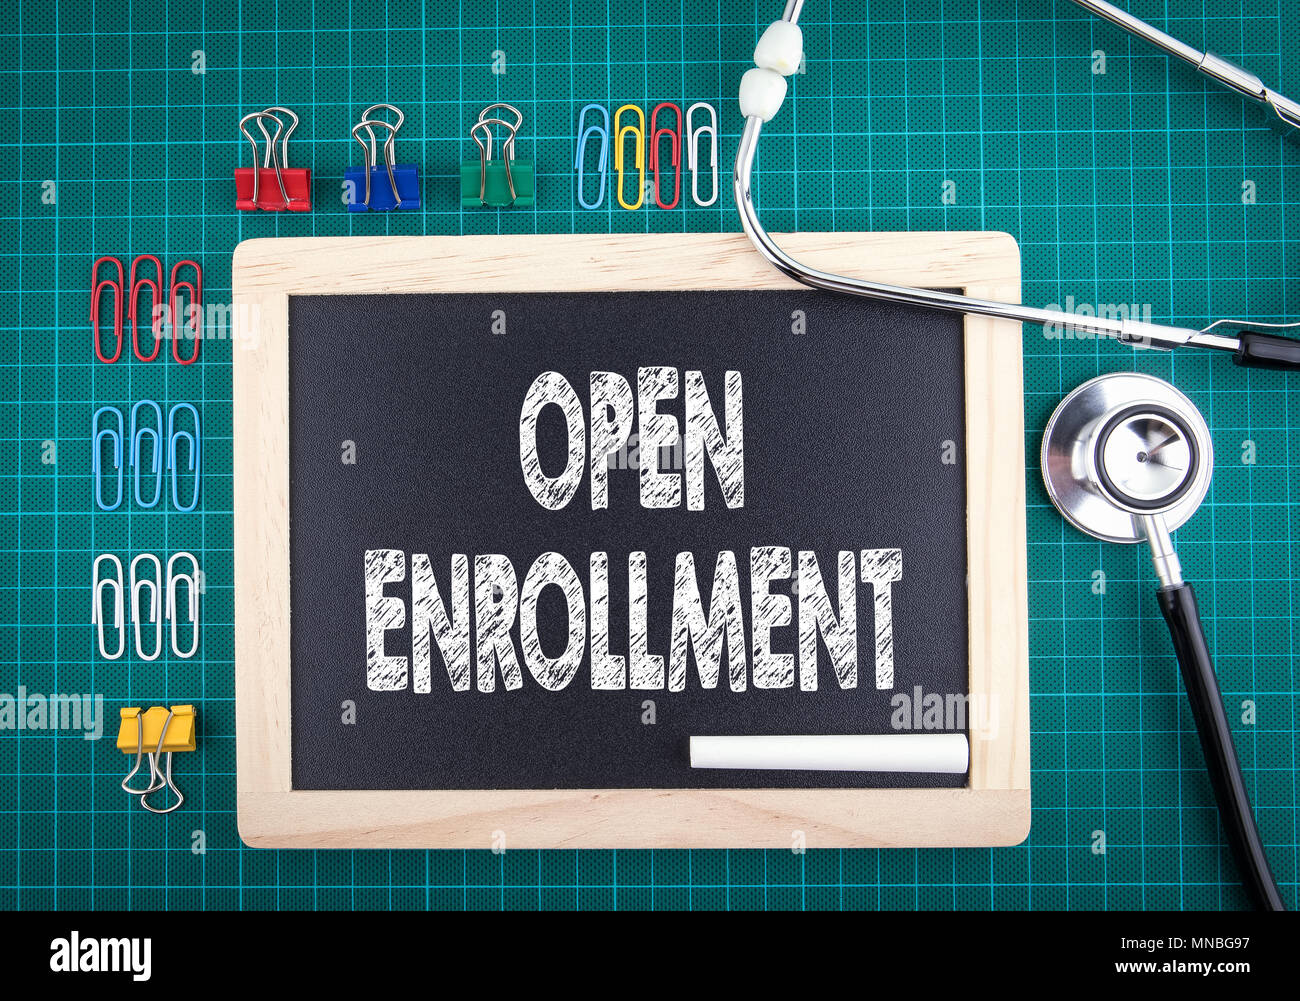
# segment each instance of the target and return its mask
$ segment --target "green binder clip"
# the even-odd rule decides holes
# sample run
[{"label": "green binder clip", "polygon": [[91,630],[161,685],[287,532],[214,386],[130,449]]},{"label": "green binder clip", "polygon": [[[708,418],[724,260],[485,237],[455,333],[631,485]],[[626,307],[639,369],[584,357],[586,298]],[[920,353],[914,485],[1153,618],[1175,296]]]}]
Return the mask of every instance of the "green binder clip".
[{"label": "green binder clip", "polygon": [[[479,163],[467,162],[461,164],[460,175],[461,205],[465,207],[487,206],[499,208],[534,205],[535,192],[534,168],[532,161],[516,160],[515,142],[523,117],[517,108],[505,103],[495,103],[484,108],[469,134],[481,150]],[[492,153],[492,126],[502,127],[508,133],[502,144],[502,156],[494,161]],[[491,114],[494,109],[503,109],[516,116],[513,123]]]}]

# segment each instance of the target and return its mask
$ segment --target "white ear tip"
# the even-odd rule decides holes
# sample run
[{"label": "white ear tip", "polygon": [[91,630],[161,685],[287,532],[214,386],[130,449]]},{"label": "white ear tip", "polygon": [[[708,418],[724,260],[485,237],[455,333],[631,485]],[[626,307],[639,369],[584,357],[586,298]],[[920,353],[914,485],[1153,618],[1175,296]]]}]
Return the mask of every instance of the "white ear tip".
[{"label": "white ear tip", "polygon": [[802,32],[797,24],[782,20],[770,24],[761,37],[754,51],[754,62],[760,68],[772,70],[784,76],[789,76],[797,71],[802,58]]},{"label": "white ear tip", "polygon": [[787,86],[785,78],[775,71],[764,68],[752,68],[744,74],[740,83],[739,100],[742,115],[746,117],[758,117],[765,123],[769,121],[776,115],[786,95]]}]

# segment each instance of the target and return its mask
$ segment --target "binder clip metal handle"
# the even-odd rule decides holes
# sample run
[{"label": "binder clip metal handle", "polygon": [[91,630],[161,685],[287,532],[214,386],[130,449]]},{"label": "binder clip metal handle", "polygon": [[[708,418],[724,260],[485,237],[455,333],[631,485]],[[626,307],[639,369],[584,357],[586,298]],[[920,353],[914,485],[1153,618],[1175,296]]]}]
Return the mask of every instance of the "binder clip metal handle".
[{"label": "binder clip metal handle", "polygon": [[[263,114],[270,117],[279,122],[278,115],[283,114],[289,119],[289,126],[284,132],[281,141],[281,147],[280,164],[282,169],[289,170],[289,139],[300,123],[299,116],[289,109],[279,106],[273,106],[266,109]],[[271,163],[270,137],[267,133],[265,127],[259,118],[258,124],[263,136],[267,139],[268,147],[265,166],[269,168]]]},{"label": "binder clip metal handle", "polygon": [[[480,149],[481,157],[480,182],[480,200],[485,204],[492,204],[488,201],[487,184],[488,165],[492,162],[492,138],[491,125],[499,125],[505,127],[510,134],[503,144],[503,157],[505,176],[509,191],[511,204],[518,198],[513,179],[511,164],[513,157],[514,130],[505,120],[497,118],[480,118],[470,130],[470,134]],[[487,141],[483,141],[477,134],[481,129]]]},{"label": "binder clip metal handle", "polygon": [[502,121],[501,116],[490,114],[494,109],[501,109],[512,114],[516,120],[512,123],[504,123],[509,132],[504,155],[512,161],[515,157],[514,139],[523,123],[523,115],[515,106],[502,102],[497,102],[487,106],[480,111],[478,121]]},{"label": "binder clip metal handle", "polygon": [[[144,731],[143,716],[138,708],[121,710],[124,720],[133,715],[137,725],[137,751],[134,765],[121,782],[121,788],[130,795],[145,796],[162,788],[156,768],[156,751],[148,753],[150,768],[150,777],[149,784],[144,790],[130,787],[130,781],[138,772],[145,754],[144,747]],[[165,739],[167,727],[170,723],[171,713],[164,725],[158,745],[159,751]]]},{"label": "binder clip metal handle", "polygon": [[[179,808],[184,803],[184,797],[173,781],[172,770],[173,754],[168,751],[165,755],[163,769],[159,770],[151,755],[151,766],[157,774],[161,784],[144,792],[140,796],[140,803],[143,808],[154,814],[167,814]],[[177,799],[169,806],[160,809],[150,804],[147,798],[151,793],[161,790],[164,786],[170,789]],[[163,735],[167,732],[164,726]]]}]

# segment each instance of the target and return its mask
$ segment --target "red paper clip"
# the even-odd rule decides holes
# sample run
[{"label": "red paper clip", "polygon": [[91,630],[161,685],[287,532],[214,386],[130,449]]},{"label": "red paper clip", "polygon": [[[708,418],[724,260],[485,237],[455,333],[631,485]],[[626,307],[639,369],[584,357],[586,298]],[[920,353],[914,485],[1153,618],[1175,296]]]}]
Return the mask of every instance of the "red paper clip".
[{"label": "red paper clip", "polygon": [[[163,272],[162,264],[155,255],[138,255],[131,264],[128,300],[129,304],[128,316],[131,327],[131,338],[133,351],[137,359],[144,362],[151,362],[157,358],[161,349],[162,327],[161,307],[163,300],[162,290]],[[142,353],[138,340],[138,295],[146,286],[150,292],[149,310],[150,322],[150,329],[154,342],[153,352],[147,356]],[[152,262],[156,270],[156,279],[137,275],[137,270],[142,262]]]},{"label": "red paper clip", "polygon": [[[121,355],[123,344],[123,305],[125,278],[123,265],[117,257],[105,256],[96,260],[92,270],[90,316],[95,354],[100,362],[107,364],[115,363]],[[102,350],[100,331],[100,321],[101,291],[106,286],[114,290],[114,332],[116,340],[116,350],[111,358],[105,356]],[[100,281],[98,276],[101,264],[111,262],[116,268],[118,278],[115,282],[111,277]]]},{"label": "red paper clip", "polygon": [[[202,273],[197,263],[191,260],[183,260],[176,263],[171,269],[169,287],[169,304],[172,335],[172,351],[174,359],[181,365],[193,364],[199,356],[202,327]],[[196,346],[189,358],[182,358],[178,349],[183,331],[187,326]],[[178,307],[178,294],[183,288],[188,294],[188,316],[183,319]],[[195,278],[193,282],[177,280],[177,275],[181,268],[187,265],[194,269]]]},{"label": "red paper clip", "polygon": [[[676,207],[679,201],[681,181],[680,158],[682,135],[682,113],[679,105],[669,102],[662,102],[653,109],[650,120],[651,133],[650,138],[650,166],[654,176],[654,192],[656,203],[661,209],[671,209]],[[659,143],[660,137],[665,134],[671,136],[671,163],[673,168],[674,186],[674,197],[671,203],[665,204],[660,194],[660,172]],[[660,128],[655,125],[660,109],[671,108],[676,116],[676,128]]]},{"label": "red paper clip", "polygon": [[[311,211],[311,178],[309,169],[288,167],[288,139],[299,124],[298,116],[287,108],[273,107],[243,116],[239,124],[240,131],[249,140],[253,153],[253,167],[235,169],[236,205],[237,210],[294,211]],[[266,152],[259,166],[258,142],[248,129],[249,121],[255,120],[266,142]],[[277,113],[285,115],[291,120],[287,132]],[[266,121],[274,123],[274,134],[267,133]]]}]

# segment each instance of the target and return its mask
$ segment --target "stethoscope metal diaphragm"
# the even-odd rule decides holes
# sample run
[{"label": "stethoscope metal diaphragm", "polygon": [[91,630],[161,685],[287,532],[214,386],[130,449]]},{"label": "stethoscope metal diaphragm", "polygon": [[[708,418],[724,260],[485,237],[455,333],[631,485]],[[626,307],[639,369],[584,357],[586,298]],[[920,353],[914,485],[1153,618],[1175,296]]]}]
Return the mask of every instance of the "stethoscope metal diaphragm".
[{"label": "stethoscope metal diaphragm", "polygon": [[1171,532],[1191,518],[1208,491],[1213,465],[1213,450],[1207,425],[1193,402],[1169,383],[1149,375],[1125,372],[1099,376],[1074,389],[1057,407],[1048,422],[1043,438],[1041,464],[1044,482],[1051,501],[1071,524],[1095,538],[1131,544],[1148,539],[1143,519],[1158,514]]}]

